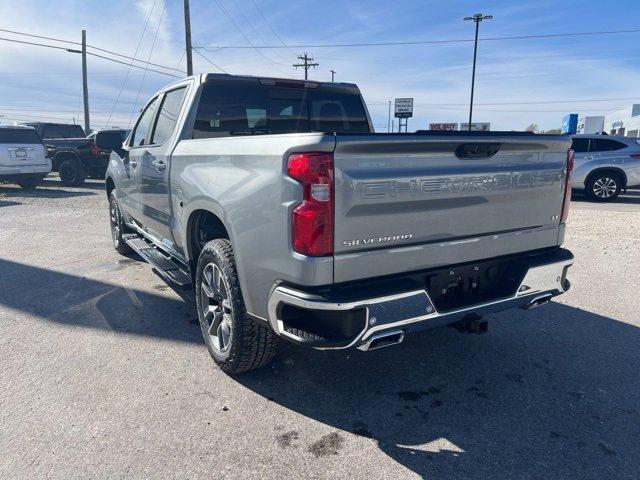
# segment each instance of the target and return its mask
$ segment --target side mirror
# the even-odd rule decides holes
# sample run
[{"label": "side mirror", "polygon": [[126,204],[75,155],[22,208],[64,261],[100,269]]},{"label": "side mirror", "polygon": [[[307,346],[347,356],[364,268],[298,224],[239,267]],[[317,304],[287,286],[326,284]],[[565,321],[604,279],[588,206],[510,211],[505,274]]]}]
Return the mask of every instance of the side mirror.
[{"label": "side mirror", "polygon": [[96,134],[94,142],[97,147],[101,149],[108,150],[114,150],[118,151],[123,149],[123,143],[120,131],[107,131],[101,131]]}]

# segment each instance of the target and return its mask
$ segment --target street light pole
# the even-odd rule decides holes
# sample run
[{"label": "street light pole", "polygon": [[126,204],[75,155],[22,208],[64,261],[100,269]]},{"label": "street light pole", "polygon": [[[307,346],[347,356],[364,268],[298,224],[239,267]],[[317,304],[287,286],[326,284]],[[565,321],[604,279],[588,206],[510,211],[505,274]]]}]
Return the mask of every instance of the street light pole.
[{"label": "street light pole", "polygon": [[494,17],[491,15],[485,15],[478,13],[472,16],[463,18],[466,21],[474,20],[475,26],[475,31],[474,50],[473,59],[472,76],[471,89],[470,104],[469,113],[468,130],[471,131],[474,93],[477,51],[478,41],[479,23],[484,20],[488,20]]}]

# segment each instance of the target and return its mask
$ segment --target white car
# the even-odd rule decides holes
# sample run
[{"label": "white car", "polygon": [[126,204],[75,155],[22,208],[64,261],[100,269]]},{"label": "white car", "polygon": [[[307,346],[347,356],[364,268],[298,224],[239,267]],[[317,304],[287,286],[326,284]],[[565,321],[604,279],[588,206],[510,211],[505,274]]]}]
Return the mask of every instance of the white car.
[{"label": "white car", "polygon": [[575,162],[571,177],[572,186],[573,190],[583,190],[590,200],[598,202],[603,202],[612,200],[629,187],[636,187],[640,185],[640,145],[636,138],[630,138],[618,135],[581,134],[572,136],[572,148],[575,153]]},{"label": "white car", "polygon": [[17,126],[0,125],[0,182],[16,183],[25,189],[34,189],[51,170],[51,161],[47,156],[43,142],[34,128],[25,126]]}]

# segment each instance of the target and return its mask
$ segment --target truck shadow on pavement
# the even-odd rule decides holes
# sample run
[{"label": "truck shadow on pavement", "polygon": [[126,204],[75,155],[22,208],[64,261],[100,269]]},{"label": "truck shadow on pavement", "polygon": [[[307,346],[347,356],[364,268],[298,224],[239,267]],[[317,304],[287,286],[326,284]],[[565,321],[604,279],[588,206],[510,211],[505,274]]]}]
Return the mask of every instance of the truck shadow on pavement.
[{"label": "truck shadow on pavement", "polygon": [[[86,179],[82,185],[74,187],[68,187],[71,188],[77,189],[96,190],[102,191],[106,190],[106,188],[104,179],[96,179],[92,178],[90,179]],[[48,177],[43,180],[41,184],[44,187],[57,187],[68,188],[63,186],[59,178],[55,177]]]},{"label": "truck shadow on pavement", "polygon": [[[171,289],[159,279],[153,287],[157,294],[116,285],[83,276],[86,268],[81,266],[74,269],[74,273],[65,273],[0,259],[0,307],[10,307],[51,322],[128,334],[149,336],[176,341],[203,343],[194,306],[169,295],[162,295]],[[114,272],[138,264],[143,268],[148,269],[146,262],[124,257],[117,262],[95,263],[89,265],[94,269]]]},{"label": "truck shadow on pavement", "polygon": [[[26,190],[19,187],[12,188],[0,185],[0,193],[7,195],[0,200],[4,201],[22,198],[45,198],[50,199],[89,196],[95,195],[98,193],[87,190],[88,191],[71,191],[58,188],[44,188],[40,187],[32,190]],[[55,186],[60,186],[59,181]]]},{"label": "truck shadow on pavement", "polygon": [[[640,439],[638,397],[640,391],[639,354],[640,330],[625,323],[557,303],[530,311],[508,312],[490,317],[490,332],[481,336],[464,335],[447,328],[408,338],[403,345],[371,352],[311,352],[285,344],[274,367],[234,377],[240,384],[285,407],[338,430],[332,434],[310,441],[309,452],[317,456],[341,454],[336,446],[347,442],[343,430],[370,439],[385,454],[424,478],[507,478],[640,478]],[[303,439],[303,431],[282,432]]]},{"label": "truck shadow on pavement", "polygon": [[[377,449],[416,474],[428,478],[548,478],[640,478],[640,441],[638,396],[640,392],[640,329],[607,317],[557,303],[529,311],[507,312],[491,316],[487,335],[463,335],[449,328],[409,337],[402,345],[366,353],[357,351],[319,352],[284,344],[272,366],[234,377],[239,389],[247,388],[285,408],[330,427],[325,436],[305,431],[306,421],[294,428],[254,433],[281,447],[284,455],[339,462],[350,442],[358,442],[364,470],[374,473],[376,462],[371,449]],[[105,331],[155,337],[181,342],[202,343],[193,305],[162,293],[166,288],[159,279],[153,294],[84,277],[82,265],[69,274],[0,259],[0,308],[9,307],[45,321]],[[93,271],[116,271],[121,268],[138,268],[136,260],[124,258],[116,262],[91,264]]]}]

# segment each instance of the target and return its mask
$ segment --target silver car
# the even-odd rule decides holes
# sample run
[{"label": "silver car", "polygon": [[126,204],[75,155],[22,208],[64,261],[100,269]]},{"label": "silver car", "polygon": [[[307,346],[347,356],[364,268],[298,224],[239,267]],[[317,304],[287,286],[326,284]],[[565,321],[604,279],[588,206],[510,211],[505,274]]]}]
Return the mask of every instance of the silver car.
[{"label": "silver car", "polygon": [[615,198],[627,188],[640,185],[640,145],[636,138],[629,138],[619,135],[609,135],[593,134],[591,135],[572,135],[572,148],[575,153],[575,162],[571,180],[573,190],[583,190],[589,199],[600,202],[609,201]]}]

